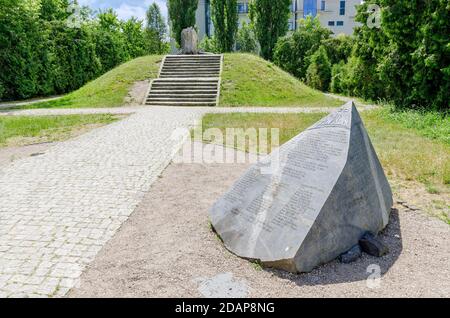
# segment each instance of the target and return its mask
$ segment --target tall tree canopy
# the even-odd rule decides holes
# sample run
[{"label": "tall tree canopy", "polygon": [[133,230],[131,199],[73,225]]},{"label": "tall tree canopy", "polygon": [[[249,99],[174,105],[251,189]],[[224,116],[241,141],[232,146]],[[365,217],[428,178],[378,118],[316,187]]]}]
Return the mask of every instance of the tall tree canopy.
[{"label": "tall tree canopy", "polygon": [[[50,95],[63,94],[76,89],[119,64],[137,56],[158,52],[152,48],[162,46],[155,38],[148,39],[141,21],[134,18],[122,22],[113,10],[102,11],[96,16],[92,15],[92,10],[87,7],[77,8],[68,4],[72,1],[64,0],[0,0],[0,100],[8,100]],[[76,14],[76,23],[71,19]],[[70,12],[73,8],[76,12]]]},{"label": "tall tree canopy", "polygon": [[196,12],[198,5],[198,0],[168,0],[167,2],[170,21],[171,21],[171,26],[172,34],[178,44],[181,45],[181,33],[183,29],[190,27],[194,27],[196,23]]},{"label": "tall tree canopy", "polygon": [[157,47],[150,50],[158,53],[162,53],[164,49],[165,43],[164,44],[167,31],[167,27],[161,12],[160,8],[157,3],[153,3],[148,9],[146,13],[147,20],[146,27],[147,34],[150,39],[149,43],[157,44]]},{"label": "tall tree canopy", "polygon": [[261,46],[261,53],[264,58],[271,60],[273,55],[273,50],[278,39],[286,34],[288,30],[288,22],[290,11],[291,0],[252,0],[250,3],[250,17],[253,23],[254,23],[256,36]]},{"label": "tall tree canopy", "polygon": [[237,0],[211,0],[212,21],[213,19],[215,37],[217,42],[218,48],[220,52],[230,52],[233,48],[235,41],[236,35],[238,28],[238,23]]}]

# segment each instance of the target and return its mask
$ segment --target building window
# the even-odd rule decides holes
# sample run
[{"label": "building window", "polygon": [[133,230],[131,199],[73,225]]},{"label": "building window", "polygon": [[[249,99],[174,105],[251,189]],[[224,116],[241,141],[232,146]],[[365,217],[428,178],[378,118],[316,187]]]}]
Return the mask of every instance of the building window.
[{"label": "building window", "polygon": [[238,13],[241,14],[245,14],[249,12],[248,8],[248,4],[246,3],[238,3],[237,8],[238,6]]},{"label": "building window", "polygon": [[345,15],[345,13],[346,1],[340,1],[340,15]]},{"label": "building window", "polygon": [[328,21],[328,26],[335,26],[335,21]]},{"label": "building window", "polygon": [[338,26],[343,26],[344,25],[344,21],[337,21],[336,24]]},{"label": "building window", "polygon": [[321,11],[325,11],[326,9],[326,4],[324,0],[322,0],[321,3]]},{"label": "building window", "polygon": [[308,17],[306,16],[311,16],[315,17],[317,14],[317,0],[304,0],[303,5],[303,10],[304,18]]}]

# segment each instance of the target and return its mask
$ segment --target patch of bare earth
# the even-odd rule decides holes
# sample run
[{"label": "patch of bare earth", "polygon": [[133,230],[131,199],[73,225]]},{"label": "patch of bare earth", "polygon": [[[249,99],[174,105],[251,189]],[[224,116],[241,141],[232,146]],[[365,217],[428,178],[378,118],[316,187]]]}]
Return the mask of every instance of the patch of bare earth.
[{"label": "patch of bare earth", "polygon": [[125,98],[125,105],[141,105],[144,103],[146,96],[148,93],[150,83],[148,79],[143,81],[138,81],[134,83],[128,94]]},{"label": "patch of bare earth", "polygon": [[[420,211],[413,211],[403,205],[396,204],[391,214],[390,223],[380,236],[389,247],[390,253],[380,259],[365,255],[355,263],[345,264],[334,261],[309,273],[296,275],[269,269],[265,270],[228,252],[210,228],[208,217],[208,210],[219,196],[223,194],[247,168],[248,164],[171,164],[149,191],[140,205],[124,224],[112,240],[108,242],[83,274],[79,286],[71,290],[68,297],[195,297],[220,295],[259,297],[450,297],[450,228],[447,224]],[[381,280],[376,279],[376,269],[381,269]]]},{"label": "patch of bare earth", "polygon": [[450,225],[450,196],[448,192],[438,191],[435,193],[430,193],[422,184],[412,181],[402,181],[397,183],[395,191],[398,203],[408,210],[415,211],[419,210],[424,211],[430,215],[439,218]]}]

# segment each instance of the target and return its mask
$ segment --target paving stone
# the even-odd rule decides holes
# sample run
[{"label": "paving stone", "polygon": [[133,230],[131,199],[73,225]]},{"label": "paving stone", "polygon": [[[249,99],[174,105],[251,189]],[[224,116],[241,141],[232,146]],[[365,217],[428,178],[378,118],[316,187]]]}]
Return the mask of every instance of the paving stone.
[{"label": "paving stone", "polygon": [[[0,167],[0,283],[2,296],[36,296],[61,297],[71,287],[69,282],[75,282],[81,272],[129,216],[153,183],[169,163],[178,143],[171,138],[174,131],[179,128],[189,128],[206,113],[247,112],[293,113],[330,111],[330,108],[274,108],[144,107],[121,107],[114,109],[40,109],[7,111],[0,115],[30,116],[109,113],[132,115],[118,122],[94,130],[75,138],[51,147],[42,155],[20,159]],[[10,278],[17,275],[27,276],[27,285],[11,283]],[[49,277],[54,273],[59,277]],[[58,289],[64,279],[64,284]]]}]

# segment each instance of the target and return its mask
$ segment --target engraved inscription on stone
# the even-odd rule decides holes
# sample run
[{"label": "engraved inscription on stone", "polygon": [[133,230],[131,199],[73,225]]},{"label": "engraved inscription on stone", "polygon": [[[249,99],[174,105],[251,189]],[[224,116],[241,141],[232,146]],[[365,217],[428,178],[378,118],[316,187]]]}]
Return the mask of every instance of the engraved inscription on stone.
[{"label": "engraved inscription on stone", "polygon": [[[251,167],[233,186],[224,196],[215,203],[210,212],[212,225],[230,251],[244,258],[256,259],[266,264],[295,272],[309,271],[320,264],[331,260],[347,250],[357,243],[361,235],[368,231],[375,233],[387,226],[385,221],[392,205],[392,192],[368,137],[360,117],[353,103],[349,103],[320,121],[279,148],[279,165],[273,175],[261,174],[261,164]],[[368,153],[376,161],[369,165]]]}]

